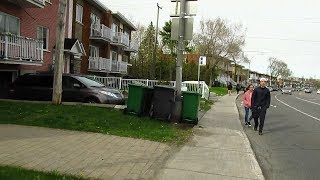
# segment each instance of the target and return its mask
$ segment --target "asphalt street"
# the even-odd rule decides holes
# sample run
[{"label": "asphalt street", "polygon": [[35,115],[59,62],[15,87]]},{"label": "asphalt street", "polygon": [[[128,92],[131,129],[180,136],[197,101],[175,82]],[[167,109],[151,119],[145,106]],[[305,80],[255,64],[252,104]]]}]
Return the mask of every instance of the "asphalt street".
[{"label": "asphalt street", "polygon": [[[260,136],[251,128],[246,127],[245,131],[250,141],[264,175],[267,180],[320,180],[320,95],[318,95],[314,92],[311,94],[306,94],[303,92],[296,92],[292,95],[283,95],[278,92],[272,92],[272,104],[267,113],[264,131],[264,135]],[[242,96],[240,96],[237,101],[237,105],[239,108],[242,124],[244,124],[244,110],[241,104]]]}]

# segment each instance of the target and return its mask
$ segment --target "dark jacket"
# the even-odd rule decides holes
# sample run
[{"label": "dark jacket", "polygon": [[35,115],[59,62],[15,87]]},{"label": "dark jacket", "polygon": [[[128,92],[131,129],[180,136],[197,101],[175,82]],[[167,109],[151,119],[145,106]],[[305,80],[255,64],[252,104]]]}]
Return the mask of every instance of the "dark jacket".
[{"label": "dark jacket", "polygon": [[270,91],[266,88],[257,87],[253,92],[251,102],[252,108],[256,108],[259,107],[264,108],[268,108],[270,107],[270,103],[271,99]]}]

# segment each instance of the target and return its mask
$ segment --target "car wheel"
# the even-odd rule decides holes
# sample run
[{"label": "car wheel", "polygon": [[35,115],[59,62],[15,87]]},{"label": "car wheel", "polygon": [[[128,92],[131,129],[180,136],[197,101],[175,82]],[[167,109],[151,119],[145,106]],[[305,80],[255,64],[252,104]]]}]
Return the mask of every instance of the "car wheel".
[{"label": "car wheel", "polygon": [[92,104],[100,103],[99,100],[98,100],[95,98],[91,97],[89,98],[84,102]]}]

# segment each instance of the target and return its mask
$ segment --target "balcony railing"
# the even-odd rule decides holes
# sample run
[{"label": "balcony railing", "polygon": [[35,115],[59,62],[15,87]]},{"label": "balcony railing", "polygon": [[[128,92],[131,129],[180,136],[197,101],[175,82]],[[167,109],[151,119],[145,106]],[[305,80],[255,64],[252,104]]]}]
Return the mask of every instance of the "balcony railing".
[{"label": "balcony railing", "polygon": [[127,72],[127,67],[129,65],[125,62],[118,61],[104,58],[100,57],[89,57],[89,70],[105,72],[111,72],[122,73],[126,74]]},{"label": "balcony railing", "polygon": [[121,45],[127,47],[129,47],[129,36],[123,33],[119,32],[113,32],[112,35],[112,41],[114,44]]},{"label": "balcony railing", "polygon": [[30,63],[32,62],[37,63],[41,63],[43,60],[43,42],[38,40],[36,40],[29,38],[7,34],[0,34],[0,59],[4,59],[10,63],[10,61],[19,64],[19,62],[26,62]]},{"label": "balcony railing", "polygon": [[112,37],[111,35],[112,33],[111,29],[103,24],[92,24],[91,26],[90,37],[94,39],[100,39],[110,42]]},{"label": "balcony railing", "polygon": [[132,41],[131,39],[129,47],[125,49],[127,51],[138,52],[139,48],[139,44],[135,41]]}]

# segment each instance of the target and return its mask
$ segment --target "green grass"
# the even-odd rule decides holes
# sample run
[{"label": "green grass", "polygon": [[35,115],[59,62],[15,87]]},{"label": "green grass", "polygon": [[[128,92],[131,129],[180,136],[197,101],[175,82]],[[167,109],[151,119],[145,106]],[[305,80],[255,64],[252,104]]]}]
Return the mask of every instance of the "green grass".
[{"label": "green grass", "polygon": [[211,105],[213,105],[213,102],[210,100],[206,100],[208,99],[201,98],[200,105],[200,110],[203,111],[207,111],[211,109]]},{"label": "green grass", "polygon": [[0,166],[0,179],[7,180],[53,180],[84,180],[84,178],[66,175],[63,175],[56,172],[42,172],[31,170],[24,169],[19,167],[5,166]]},{"label": "green grass", "polygon": [[56,106],[49,104],[40,104],[16,102],[4,102],[0,101],[0,124],[14,124],[36,126],[65,129],[81,131],[95,132],[120,136],[145,139],[161,142],[176,143],[183,143],[192,135],[192,128],[181,128],[177,125],[148,118],[149,117],[138,117],[131,115],[126,115],[121,111],[107,108],[84,106],[63,106],[65,105]]},{"label": "green grass", "polygon": [[[210,90],[210,92],[212,92],[216,94],[218,96],[223,96],[228,94],[228,91],[226,87],[211,87]],[[232,92],[233,92],[237,91],[233,88]]]}]

